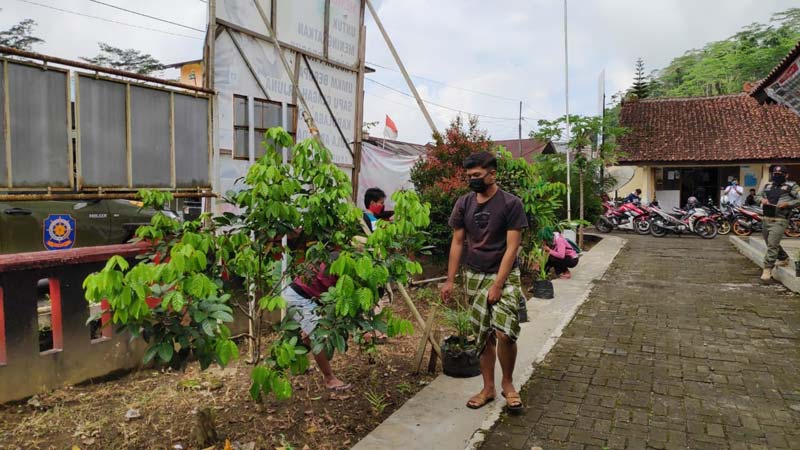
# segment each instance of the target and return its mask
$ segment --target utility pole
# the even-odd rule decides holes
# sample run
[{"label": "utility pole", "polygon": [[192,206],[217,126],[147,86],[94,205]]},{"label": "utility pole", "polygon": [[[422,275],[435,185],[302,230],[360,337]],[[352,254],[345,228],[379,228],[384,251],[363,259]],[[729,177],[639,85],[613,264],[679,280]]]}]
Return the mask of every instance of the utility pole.
[{"label": "utility pole", "polygon": [[566,175],[567,193],[567,221],[571,223],[571,198],[570,153],[569,145],[570,139],[570,126],[569,103],[569,81],[568,58],[568,42],[567,11],[567,0],[564,0],[564,39],[565,69],[565,98],[566,120],[566,131],[565,135],[567,144],[566,149],[566,161],[567,171]]},{"label": "utility pole", "polygon": [[518,134],[518,157],[522,157],[521,143],[522,139],[522,101],[520,101],[519,117]]},{"label": "utility pole", "polygon": [[381,21],[370,0],[366,0],[366,4],[382,35],[400,70],[405,79],[421,110],[433,133],[438,136],[439,134],[437,129],[425,105],[398,54]]}]

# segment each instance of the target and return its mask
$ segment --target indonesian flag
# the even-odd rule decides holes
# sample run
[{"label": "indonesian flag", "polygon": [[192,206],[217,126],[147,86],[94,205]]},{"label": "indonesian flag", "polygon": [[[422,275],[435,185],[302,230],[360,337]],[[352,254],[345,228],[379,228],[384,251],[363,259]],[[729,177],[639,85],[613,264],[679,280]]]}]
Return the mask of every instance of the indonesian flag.
[{"label": "indonesian flag", "polygon": [[393,140],[397,138],[398,134],[398,130],[396,125],[388,115],[386,115],[384,132],[383,133],[385,138],[388,138]]}]

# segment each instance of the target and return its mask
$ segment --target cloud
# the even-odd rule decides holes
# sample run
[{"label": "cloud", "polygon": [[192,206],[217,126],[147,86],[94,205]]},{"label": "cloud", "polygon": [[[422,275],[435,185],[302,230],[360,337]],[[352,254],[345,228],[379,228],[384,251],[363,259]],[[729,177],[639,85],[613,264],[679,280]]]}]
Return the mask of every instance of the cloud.
[{"label": "cloud", "polygon": [[[564,113],[563,2],[512,0],[488,3],[477,1],[384,0],[376,7],[409,72],[457,86],[525,101],[523,129],[525,136],[537,119],[554,117]],[[636,0],[569,0],[570,102],[571,113],[596,114],[598,98],[598,75],[605,68],[607,97],[631,85],[635,59],[643,57],[648,71],[662,67],[689,49],[701,47],[707,42],[726,38],[752,22],[765,22],[774,13],[797,5],[794,0],[727,0],[723,3],[691,0],[640,1]],[[430,132],[420,112],[413,109],[414,101],[392,93],[390,98],[407,106],[396,105],[376,96],[386,97],[387,91],[368,82],[364,120],[382,120],[385,113],[391,115],[400,129],[400,139],[423,143],[429,139]],[[429,87],[429,100],[459,109],[504,118],[518,115],[518,103],[448,88],[422,79],[414,79],[419,89]],[[373,21],[368,17],[367,60],[394,68],[393,60]],[[512,120],[480,119],[492,136],[499,139],[517,137],[517,123]],[[368,77],[407,91],[405,81],[395,72],[378,68],[378,72]],[[457,113],[430,108],[439,128],[444,128]]]}]

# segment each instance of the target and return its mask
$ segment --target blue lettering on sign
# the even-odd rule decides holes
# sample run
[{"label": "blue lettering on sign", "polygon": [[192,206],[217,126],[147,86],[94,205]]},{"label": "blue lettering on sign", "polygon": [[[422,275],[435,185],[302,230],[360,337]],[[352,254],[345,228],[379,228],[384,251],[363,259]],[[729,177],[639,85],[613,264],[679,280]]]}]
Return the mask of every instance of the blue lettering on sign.
[{"label": "blue lettering on sign", "polygon": [[75,245],[76,229],[76,222],[70,215],[62,214],[50,214],[44,221],[43,231],[44,235],[43,237],[44,245],[47,250],[65,250],[70,249]]}]

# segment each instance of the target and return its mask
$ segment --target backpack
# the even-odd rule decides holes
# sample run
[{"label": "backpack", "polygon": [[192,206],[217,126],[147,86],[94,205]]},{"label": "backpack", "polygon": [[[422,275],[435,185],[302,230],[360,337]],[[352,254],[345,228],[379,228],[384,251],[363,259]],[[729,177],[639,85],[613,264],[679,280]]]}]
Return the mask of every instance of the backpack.
[{"label": "backpack", "polygon": [[580,256],[582,252],[582,251],[577,244],[570,239],[565,237],[564,238],[570,245],[578,256]]}]

